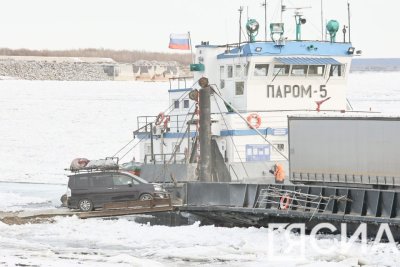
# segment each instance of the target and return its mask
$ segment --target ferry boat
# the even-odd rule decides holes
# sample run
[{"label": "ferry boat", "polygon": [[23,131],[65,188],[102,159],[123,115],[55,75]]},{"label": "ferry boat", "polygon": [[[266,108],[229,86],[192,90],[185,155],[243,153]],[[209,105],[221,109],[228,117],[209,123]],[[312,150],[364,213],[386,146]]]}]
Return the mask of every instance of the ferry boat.
[{"label": "ferry boat", "polygon": [[278,163],[283,165],[284,169],[288,170],[288,116],[300,114],[318,115],[341,114],[354,111],[346,97],[346,86],[352,59],[358,52],[350,42],[336,42],[335,37],[340,25],[333,19],[325,25],[331,40],[301,40],[302,15],[296,10],[296,40],[289,40],[285,35],[283,23],[270,23],[270,41],[255,41],[259,25],[253,18],[248,20],[246,26],[249,41],[235,44],[215,45],[207,41],[196,46],[195,63],[190,66],[193,73],[193,85],[187,77],[171,79],[169,91],[169,108],[157,115],[143,116],[137,118],[137,130],[133,134],[142,141],[140,147],[141,176],[147,180],[159,182],[172,181],[192,181],[197,179],[198,147],[198,105],[196,89],[200,88],[197,80],[206,76],[213,90],[211,98],[211,132],[213,145],[213,159],[215,169],[219,162],[226,166],[215,171],[212,181],[232,181],[270,183],[274,181],[274,176],[270,171]]},{"label": "ferry boat", "polygon": [[[133,132],[140,146],[139,163],[131,164],[137,174],[140,166],[140,176],[150,182],[164,182],[174,202],[178,202],[179,211],[199,217],[202,223],[212,223],[223,226],[243,226],[266,227],[272,222],[304,224],[304,231],[313,231],[316,224],[329,222],[332,227],[327,227],[331,232],[344,231],[367,234],[367,228],[357,229],[362,224],[368,224],[368,233],[379,241],[385,231],[388,240],[400,240],[400,171],[397,163],[399,142],[396,134],[400,128],[400,118],[376,117],[369,118],[369,112],[355,112],[346,98],[346,88],[352,57],[358,53],[350,42],[336,43],[335,38],[339,25],[337,21],[329,21],[326,26],[331,40],[310,41],[300,39],[302,18],[296,10],[296,40],[287,40],[282,23],[271,23],[271,41],[256,41],[255,37],[260,24],[250,18],[246,25],[249,41],[217,46],[204,41],[196,47],[195,62],[190,67],[194,74],[193,83],[185,77],[170,79],[169,98],[170,108],[155,115],[137,117],[137,130]],[[290,177],[281,181],[272,169],[276,166],[282,167]],[[289,154],[291,167],[288,172]]]}]

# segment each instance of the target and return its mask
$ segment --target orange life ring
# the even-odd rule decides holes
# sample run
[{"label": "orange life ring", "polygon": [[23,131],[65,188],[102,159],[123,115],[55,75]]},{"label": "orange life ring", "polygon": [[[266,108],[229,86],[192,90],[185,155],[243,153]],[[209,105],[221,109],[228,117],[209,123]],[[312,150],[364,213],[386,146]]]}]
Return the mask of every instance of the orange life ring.
[{"label": "orange life ring", "polygon": [[165,118],[163,122],[164,129],[168,128],[168,124],[170,120],[170,116],[165,116]]},{"label": "orange life ring", "polygon": [[286,210],[288,209],[290,204],[291,204],[291,199],[289,195],[285,195],[281,197],[280,202],[280,209],[282,210]]},{"label": "orange life ring", "polygon": [[164,121],[165,117],[164,113],[162,112],[160,112],[157,117],[156,120],[155,125],[159,125]]},{"label": "orange life ring", "polygon": [[250,128],[254,129],[255,128],[259,128],[261,124],[261,116],[259,114],[255,113],[252,113],[247,116],[247,122]]}]

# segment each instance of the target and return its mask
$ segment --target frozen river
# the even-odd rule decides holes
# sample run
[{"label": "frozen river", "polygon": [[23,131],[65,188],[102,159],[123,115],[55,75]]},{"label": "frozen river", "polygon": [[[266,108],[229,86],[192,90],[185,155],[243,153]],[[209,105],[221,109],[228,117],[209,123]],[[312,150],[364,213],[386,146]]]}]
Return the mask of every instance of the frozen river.
[{"label": "frozen river", "polygon": [[[221,266],[356,266],[362,264],[373,266],[400,266],[400,255],[399,248],[390,244],[353,244],[350,248],[333,236],[322,237],[317,240],[307,237],[290,236],[292,244],[304,244],[308,249],[302,252],[288,248],[287,239],[284,233],[262,229],[217,228],[212,226],[202,227],[195,225],[170,228],[163,226],[140,225],[127,218],[116,220],[80,220],[76,218],[59,218],[54,223],[10,226],[0,223],[0,266],[72,266],[80,264],[87,266],[179,266],[196,265]],[[0,148],[0,182],[0,211],[11,211],[50,208],[57,206],[60,195],[65,192],[66,173],[63,169],[68,167],[72,159],[77,157],[96,158],[112,155],[132,138],[132,132],[136,127],[136,116],[157,114],[168,106],[168,83],[19,81],[0,81]],[[355,110],[373,110],[396,115],[400,115],[400,73],[352,73],[349,79],[348,97]],[[267,246],[268,240],[273,237],[275,241],[273,246]],[[133,153],[126,156],[125,161],[132,159]],[[8,181],[25,183],[3,183]],[[270,257],[271,252],[277,257]]]}]

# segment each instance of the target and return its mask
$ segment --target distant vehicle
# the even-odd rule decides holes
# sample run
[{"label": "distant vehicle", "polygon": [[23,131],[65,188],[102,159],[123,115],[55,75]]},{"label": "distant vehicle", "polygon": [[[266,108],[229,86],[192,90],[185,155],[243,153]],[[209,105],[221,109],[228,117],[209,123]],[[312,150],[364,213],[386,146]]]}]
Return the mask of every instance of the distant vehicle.
[{"label": "distant vehicle", "polygon": [[120,165],[119,166],[120,170],[122,170],[133,174],[137,176],[140,176],[141,170],[141,166],[142,164],[138,162],[131,161],[129,162],[124,163]]},{"label": "distant vehicle", "polygon": [[163,198],[167,197],[166,191],[158,184],[151,184],[139,177],[127,172],[117,171],[101,171],[97,172],[93,172],[77,173],[69,176],[67,195],[67,207],[73,209],[78,209],[82,211],[91,211],[97,208],[101,208],[105,203],[122,201],[141,200],[151,200],[154,198]]}]

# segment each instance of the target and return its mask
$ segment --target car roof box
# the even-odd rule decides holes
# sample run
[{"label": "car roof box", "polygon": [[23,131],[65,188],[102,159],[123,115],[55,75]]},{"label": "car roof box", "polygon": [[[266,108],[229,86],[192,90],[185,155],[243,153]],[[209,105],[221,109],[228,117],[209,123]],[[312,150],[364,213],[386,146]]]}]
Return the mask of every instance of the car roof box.
[{"label": "car roof box", "polygon": [[118,157],[106,157],[105,159],[91,160],[89,160],[85,158],[77,158],[72,161],[69,170],[72,172],[79,172],[90,171],[99,170],[103,171],[108,170],[118,170],[119,168],[118,161],[119,161]]}]

